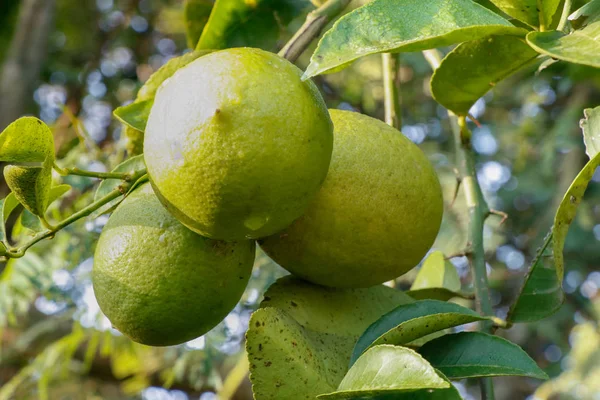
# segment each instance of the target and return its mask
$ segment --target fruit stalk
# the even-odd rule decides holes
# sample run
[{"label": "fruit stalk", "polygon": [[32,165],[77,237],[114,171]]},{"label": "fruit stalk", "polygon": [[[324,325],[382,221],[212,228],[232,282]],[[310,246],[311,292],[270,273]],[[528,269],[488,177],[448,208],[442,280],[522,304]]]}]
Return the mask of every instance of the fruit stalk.
[{"label": "fruit stalk", "polygon": [[401,128],[402,123],[400,103],[400,96],[398,84],[398,79],[399,55],[388,53],[382,53],[382,64],[384,96],[385,122],[389,125],[397,129]]},{"label": "fruit stalk", "polygon": [[114,199],[124,195],[142,176],[146,174],[146,169],[137,171],[131,176],[130,182],[124,182],[124,183],[106,195],[65,219],[56,225],[37,234],[30,240],[17,248],[13,248],[7,251],[3,256],[7,258],[18,258],[23,257],[29,248],[44,239],[51,238],[59,231],[71,224],[89,215],[93,212]]},{"label": "fruit stalk", "polygon": [[281,50],[279,55],[291,62],[295,62],[311,43],[313,39],[317,37],[325,26],[334,18],[343,11],[346,6],[350,3],[350,0],[328,0],[322,5],[308,14],[305,22],[301,27]]},{"label": "fruit stalk", "polygon": [[[466,117],[459,117],[448,111],[454,138],[459,178],[459,183],[463,185],[463,190],[468,210],[468,222],[467,245],[464,253],[468,260],[472,271],[477,310],[483,315],[494,316],[490,299],[483,240],[483,231],[485,219],[491,214],[484,197],[476,175],[475,159],[471,143],[471,133],[466,124]],[[491,378],[481,378],[480,383],[482,400],[494,400],[494,390]],[[429,50],[422,52],[434,71],[441,64],[441,56],[438,50]],[[494,326],[490,321],[480,322],[480,330],[491,334]]]},{"label": "fruit stalk", "polygon": [[54,163],[54,168],[59,174],[64,176],[69,175],[81,176],[102,179],[119,179],[127,181],[130,181],[133,175],[129,173],[109,172],[100,172],[84,170],[77,168],[62,168],[55,164]]}]

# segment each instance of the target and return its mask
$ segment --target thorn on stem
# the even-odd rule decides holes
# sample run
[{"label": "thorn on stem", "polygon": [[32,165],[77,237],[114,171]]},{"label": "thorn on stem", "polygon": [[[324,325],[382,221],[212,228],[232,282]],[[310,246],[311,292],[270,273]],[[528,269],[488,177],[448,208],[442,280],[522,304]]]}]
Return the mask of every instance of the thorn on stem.
[{"label": "thorn on stem", "polygon": [[502,211],[496,210],[494,209],[490,209],[488,213],[488,217],[490,215],[496,215],[502,218],[500,222],[499,225],[501,225],[507,220],[508,216],[508,214]]}]

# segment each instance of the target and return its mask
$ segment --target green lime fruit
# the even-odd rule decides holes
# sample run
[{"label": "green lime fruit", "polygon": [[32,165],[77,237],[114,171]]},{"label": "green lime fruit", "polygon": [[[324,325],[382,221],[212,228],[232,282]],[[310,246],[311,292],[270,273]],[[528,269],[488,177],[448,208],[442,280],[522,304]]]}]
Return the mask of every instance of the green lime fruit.
[{"label": "green lime fruit", "polygon": [[136,342],[154,346],[164,346],[182,343],[202,335],[218,324],[235,306],[243,294],[251,273],[255,252],[255,245],[252,241],[224,242],[205,238],[188,229],[176,220],[160,203],[149,184],[145,184],[131,193],[117,208],[104,227],[96,248],[92,278],[96,298],[101,309],[115,327]]},{"label": "green lime fruit", "polygon": [[276,262],[296,276],[321,285],[345,288],[374,286],[399,276],[416,266],[432,245],[440,228],[443,211],[443,202],[440,184],[433,167],[420,149],[397,130],[376,119],[354,112],[330,110],[334,126],[334,149],[329,173],[322,187],[304,215],[283,231],[259,241],[264,251]]},{"label": "green lime fruit", "polygon": [[161,201],[185,226],[207,237],[225,240],[237,240],[263,237],[282,230],[303,214],[325,179],[331,157],[333,141],[333,128],[326,106],[315,85],[301,80],[302,72],[294,65],[274,54],[257,49],[238,48],[219,51],[203,56],[180,69],[159,88],[149,117],[144,140],[144,153],[150,179]]}]

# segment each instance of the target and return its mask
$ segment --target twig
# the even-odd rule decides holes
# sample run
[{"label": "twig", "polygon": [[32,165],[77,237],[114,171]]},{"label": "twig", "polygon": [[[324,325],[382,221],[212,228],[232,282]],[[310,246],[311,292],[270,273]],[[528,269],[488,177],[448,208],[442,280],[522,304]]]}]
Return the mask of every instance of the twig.
[{"label": "twig", "polygon": [[87,216],[104,205],[117,198],[126,194],[131,187],[146,173],[145,169],[136,172],[132,177],[131,182],[125,182],[111,192],[79,211],[73,214],[50,229],[48,229],[39,233],[27,242],[16,248],[8,249],[4,256],[7,258],[20,258],[24,256],[26,252],[30,247],[43,240],[48,238],[52,238],[56,233],[69,225]]},{"label": "twig", "polygon": [[329,0],[321,6],[308,14],[305,22],[301,27],[281,50],[278,54],[291,62],[295,62],[311,43],[313,39],[317,37],[325,26],[334,18],[343,11],[350,2],[350,0]]},{"label": "twig", "polygon": [[126,181],[130,181],[132,178],[132,173],[106,172],[100,172],[78,169],[80,168],[61,168],[56,164],[52,167],[61,175],[65,176],[68,175],[74,175],[78,176],[91,177],[101,179],[118,179]]},{"label": "twig", "polygon": [[402,121],[400,103],[398,79],[398,56],[387,53],[382,53],[382,66],[383,78],[384,98],[385,122],[389,125],[397,129],[401,129]]},{"label": "twig", "polygon": [[[475,166],[475,158],[471,143],[471,133],[467,126],[465,117],[458,117],[452,113],[448,112],[453,132],[458,168],[468,211],[468,222],[467,247],[465,254],[470,264],[473,276],[477,310],[484,316],[494,316],[489,293],[483,241],[483,231],[485,218],[490,212],[478,181]],[[494,400],[493,384],[491,378],[484,378],[480,380],[482,400]],[[441,54],[436,50],[426,50],[423,54],[434,70],[441,64]],[[492,321],[481,321],[480,330],[487,332],[492,332],[493,325]]]}]

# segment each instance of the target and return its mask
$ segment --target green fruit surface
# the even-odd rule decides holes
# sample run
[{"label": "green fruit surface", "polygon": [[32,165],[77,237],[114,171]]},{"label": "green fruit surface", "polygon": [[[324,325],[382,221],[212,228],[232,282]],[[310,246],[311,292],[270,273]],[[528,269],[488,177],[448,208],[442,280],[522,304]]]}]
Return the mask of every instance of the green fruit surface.
[{"label": "green fruit surface", "polygon": [[331,121],[323,100],[312,82],[301,82],[301,70],[277,55],[256,49],[237,48],[208,54],[180,69],[159,88],[149,117],[144,140],[145,159],[151,181],[164,205],[185,225],[204,236],[226,240],[263,237],[281,230],[302,215],[325,179],[331,157],[333,138]]},{"label": "green fruit surface", "polygon": [[259,241],[265,252],[276,262],[297,276],[317,284],[334,287],[369,287],[400,276],[416,266],[433,244],[440,227],[443,211],[443,202],[440,184],[434,169],[423,152],[400,132],[378,120],[354,112],[330,110],[334,126],[334,150],[328,176],[321,189],[305,214],[284,231]]},{"label": "green fruit surface", "polygon": [[116,328],[134,341],[147,345],[160,346],[179,344],[200,336],[214,327],[230,312],[240,299],[250,276],[255,253],[255,245],[252,241],[224,242],[205,238],[191,231],[177,221],[160,203],[149,184],[145,184],[129,195],[112,214],[103,230],[97,245],[92,276],[95,295],[102,311]]}]

